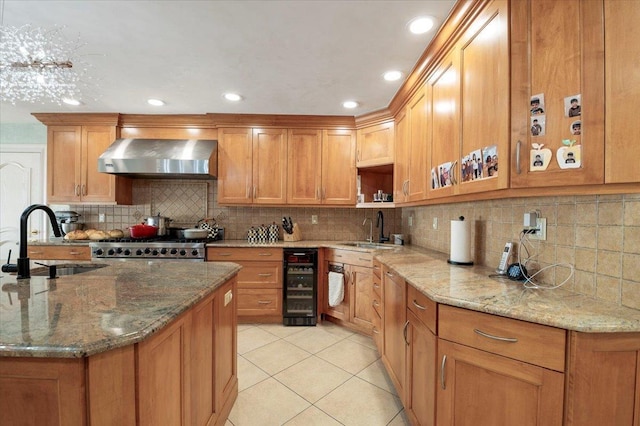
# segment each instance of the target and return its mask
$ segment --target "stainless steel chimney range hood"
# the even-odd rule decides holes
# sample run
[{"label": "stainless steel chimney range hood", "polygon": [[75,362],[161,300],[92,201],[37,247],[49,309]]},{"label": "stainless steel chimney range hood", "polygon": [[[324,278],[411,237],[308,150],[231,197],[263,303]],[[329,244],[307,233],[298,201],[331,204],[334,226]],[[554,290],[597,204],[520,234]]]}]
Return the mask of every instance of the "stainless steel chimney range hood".
[{"label": "stainless steel chimney range hood", "polygon": [[217,140],[178,139],[116,139],[98,159],[98,171],[118,175],[135,178],[182,178],[215,179],[217,175]]}]

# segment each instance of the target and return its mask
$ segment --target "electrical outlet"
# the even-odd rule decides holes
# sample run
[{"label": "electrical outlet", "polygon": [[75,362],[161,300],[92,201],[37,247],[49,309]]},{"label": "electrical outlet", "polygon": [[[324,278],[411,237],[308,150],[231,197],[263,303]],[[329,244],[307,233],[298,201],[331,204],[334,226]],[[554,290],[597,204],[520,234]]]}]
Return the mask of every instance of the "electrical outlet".
[{"label": "electrical outlet", "polygon": [[411,227],[413,226],[413,216],[409,216],[408,219],[408,226]]},{"label": "electrical outlet", "polygon": [[436,217],[434,217],[432,223],[432,228],[435,230],[437,230],[438,226],[438,218]]},{"label": "electrical outlet", "polygon": [[102,213],[100,213],[98,219],[99,223],[104,223],[106,220],[106,214]]},{"label": "electrical outlet", "polygon": [[315,225],[319,224],[318,223],[318,216],[316,215],[312,215],[311,218],[311,223]]},{"label": "electrical outlet", "polygon": [[529,234],[529,239],[534,240],[546,240],[546,218],[537,218],[536,221],[536,232],[531,234]]}]

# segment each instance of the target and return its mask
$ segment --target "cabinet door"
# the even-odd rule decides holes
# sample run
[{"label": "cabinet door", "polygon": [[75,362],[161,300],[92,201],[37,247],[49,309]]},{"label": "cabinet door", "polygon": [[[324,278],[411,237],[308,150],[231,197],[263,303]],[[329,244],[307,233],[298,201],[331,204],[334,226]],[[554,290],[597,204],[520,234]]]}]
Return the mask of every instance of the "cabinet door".
[{"label": "cabinet door", "polygon": [[[511,187],[555,187],[573,185],[600,184],[604,182],[604,63],[603,0],[513,0],[511,4],[511,67],[512,95],[511,110],[512,146]],[[570,117],[566,103],[580,94],[581,115]],[[531,100],[544,94],[543,114],[532,115]],[[533,136],[532,127],[534,118],[544,124],[539,135]],[[573,168],[578,162],[567,163],[569,153],[582,161],[580,167]],[[536,155],[548,166],[545,171],[535,165]],[[618,46],[623,56],[633,57],[625,46]],[[562,140],[575,141],[574,147],[565,146]],[[580,123],[580,131],[574,131],[573,123]],[[625,99],[631,94],[624,93]],[[628,82],[626,74],[623,79]]]},{"label": "cabinet door", "polygon": [[404,108],[396,117],[395,146],[394,182],[394,203],[401,203],[408,200],[409,166],[410,154],[408,116]]},{"label": "cabinet door", "polygon": [[253,129],[253,202],[260,204],[285,204],[286,200],[287,156],[287,131],[284,129]]},{"label": "cabinet door", "polygon": [[640,28],[637,24],[640,20],[640,3],[633,1],[604,0],[605,32],[605,73],[607,77],[605,91],[605,124],[606,130],[605,183],[640,182],[640,171],[637,166],[637,162],[640,157],[640,146],[632,135],[640,134],[640,121],[637,116],[637,112],[640,108],[640,76],[637,71],[640,54]]},{"label": "cabinet door", "polygon": [[322,150],[322,131],[310,129],[290,129],[288,136],[288,157],[287,204],[320,204],[320,197],[322,170],[321,166]]},{"label": "cabinet door", "polygon": [[351,322],[363,328],[369,332],[372,328],[372,316],[373,284],[373,277],[371,268],[350,265],[349,269],[352,299],[351,302]]},{"label": "cabinet door", "polygon": [[430,146],[429,171],[429,182],[428,199],[453,195],[456,179],[463,180],[457,172],[456,161],[460,161],[460,139],[459,132],[460,102],[460,79],[459,52],[455,48],[442,62],[436,69],[427,83],[427,99],[430,124],[427,139]]},{"label": "cabinet door", "polygon": [[437,388],[437,425],[509,426],[513,425],[530,426],[545,426],[562,425],[563,418],[564,374],[440,339],[438,347],[439,372],[440,376]]},{"label": "cabinet door", "polygon": [[608,424],[615,425],[640,425],[640,333],[586,333],[570,332],[567,402],[567,411],[566,425],[592,426]]},{"label": "cabinet door", "polygon": [[81,172],[82,179],[80,189],[82,201],[94,203],[105,202],[116,202],[116,180],[124,178],[105,173],[99,173],[97,169],[98,158],[113,142],[116,138],[116,129],[112,126],[82,126],[82,151]]},{"label": "cabinet door", "polygon": [[406,321],[406,292],[404,280],[396,274],[385,269],[383,279],[384,303],[384,315],[383,319],[384,329],[384,352],[382,358],[388,373],[393,382],[402,401],[406,403],[404,388],[406,356],[406,343],[405,336],[407,324]]},{"label": "cabinet door", "polygon": [[252,200],[252,129],[248,128],[219,128],[218,133],[218,202],[221,204],[250,204]]},{"label": "cabinet door", "polygon": [[47,202],[80,202],[82,147],[82,126],[48,126],[47,163]]},{"label": "cabinet door", "polygon": [[409,201],[418,201],[426,198],[426,179],[427,173],[424,166],[427,162],[427,142],[426,138],[427,130],[426,126],[427,116],[425,91],[422,89],[412,97],[408,105],[409,125],[409,145],[408,170],[408,180],[407,193]]},{"label": "cabinet door", "polygon": [[357,167],[369,167],[382,165],[393,164],[394,160],[394,128],[393,121],[372,126],[358,130],[357,135]]},{"label": "cabinet door", "polygon": [[[339,319],[346,322],[350,321],[350,308],[351,288],[348,271],[345,267],[344,278],[344,298],[341,304],[337,306],[330,306],[328,302],[328,296],[326,299],[326,303],[324,311],[326,315]],[[328,272],[324,277],[324,281],[323,285],[327,295],[328,295],[329,284],[328,279]],[[331,263],[327,262],[325,270],[329,272]]]},{"label": "cabinet door", "polygon": [[215,364],[217,352],[227,351],[226,347],[216,345],[215,339],[217,332],[217,327],[213,325],[218,323],[215,318],[217,314],[217,299],[224,298],[218,289],[215,297],[211,297],[195,306],[192,311],[191,342],[191,399],[189,403],[193,424],[202,425],[207,424],[217,414],[216,405],[216,389],[214,385],[216,379]]},{"label": "cabinet door", "polygon": [[436,336],[409,310],[406,317],[409,323],[407,330],[407,359],[406,400],[405,407],[408,417],[412,420],[412,424],[424,426],[430,426],[435,424],[436,367],[437,348],[436,343]]},{"label": "cabinet door", "polygon": [[237,394],[237,302],[236,280],[232,279],[216,291],[215,305],[215,325],[214,329],[215,339],[215,389],[216,413],[224,418],[228,415]]},{"label": "cabinet door", "polygon": [[334,205],[355,205],[356,201],[356,183],[355,150],[356,146],[355,139],[355,131],[349,130],[323,130],[323,137],[322,168],[322,203]]},{"label": "cabinet door", "polygon": [[[470,179],[464,180],[457,188],[458,193],[473,193],[507,188],[509,184],[508,173],[505,168],[502,173],[497,173],[498,159],[508,165],[509,147],[509,80],[508,9],[506,0],[495,0],[478,16],[462,39],[460,45],[461,123],[461,155],[458,161],[465,161],[465,172],[469,170],[467,165],[471,164],[471,170],[478,173]],[[464,160],[474,161],[473,157],[477,157],[474,164]],[[455,169],[460,170],[462,166],[461,162]]]}]

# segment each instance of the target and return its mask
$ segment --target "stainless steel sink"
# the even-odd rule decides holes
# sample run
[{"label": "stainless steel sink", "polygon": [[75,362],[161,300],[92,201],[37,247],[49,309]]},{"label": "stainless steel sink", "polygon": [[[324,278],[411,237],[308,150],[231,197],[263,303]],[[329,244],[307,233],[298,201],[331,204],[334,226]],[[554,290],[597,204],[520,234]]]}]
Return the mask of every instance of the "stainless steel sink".
[{"label": "stainless steel sink", "polygon": [[343,242],[339,244],[343,245],[353,247],[373,249],[392,249],[397,248],[392,245],[388,244],[383,244],[368,242]]},{"label": "stainless steel sink", "polygon": [[[56,266],[56,276],[73,275],[92,271],[107,266],[103,264],[73,264],[69,265],[61,264]],[[49,267],[41,267],[30,270],[31,276],[49,276]]]}]

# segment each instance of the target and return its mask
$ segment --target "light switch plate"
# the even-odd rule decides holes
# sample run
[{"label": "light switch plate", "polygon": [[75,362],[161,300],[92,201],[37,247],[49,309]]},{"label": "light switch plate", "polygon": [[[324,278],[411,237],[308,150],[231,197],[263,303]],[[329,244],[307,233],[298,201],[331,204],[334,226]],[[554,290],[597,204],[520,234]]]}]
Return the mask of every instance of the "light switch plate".
[{"label": "light switch plate", "polygon": [[438,226],[438,219],[439,218],[435,217],[434,216],[432,224],[432,228],[435,230],[437,230]]},{"label": "light switch plate", "polygon": [[315,225],[319,224],[318,223],[318,216],[316,215],[312,215],[311,218],[311,223]]}]

